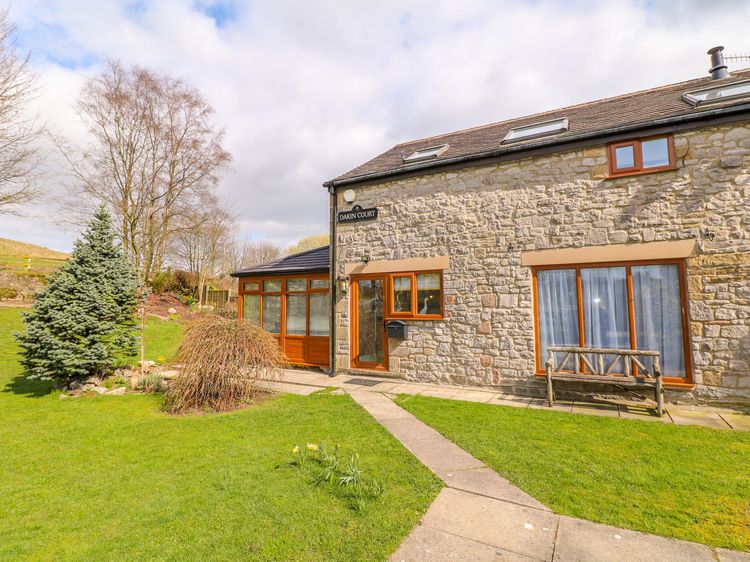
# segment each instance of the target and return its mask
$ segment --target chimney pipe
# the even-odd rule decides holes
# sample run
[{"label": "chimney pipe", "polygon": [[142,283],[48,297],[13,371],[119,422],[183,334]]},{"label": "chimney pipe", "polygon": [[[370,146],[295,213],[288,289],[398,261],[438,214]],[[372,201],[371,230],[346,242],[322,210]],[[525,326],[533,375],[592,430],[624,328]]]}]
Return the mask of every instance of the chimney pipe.
[{"label": "chimney pipe", "polygon": [[718,80],[730,77],[727,66],[724,60],[723,50],[724,46],[717,46],[708,50],[707,54],[711,55],[710,56],[711,67],[709,71],[712,80]]}]

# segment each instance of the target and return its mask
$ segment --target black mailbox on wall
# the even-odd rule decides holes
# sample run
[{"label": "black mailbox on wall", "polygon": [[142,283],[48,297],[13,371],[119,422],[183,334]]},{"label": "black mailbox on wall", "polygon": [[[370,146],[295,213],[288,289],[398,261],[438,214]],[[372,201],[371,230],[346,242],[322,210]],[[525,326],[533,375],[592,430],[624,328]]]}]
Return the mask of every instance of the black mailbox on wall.
[{"label": "black mailbox on wall", "polygon": [[406,339],[408,336],[408,327],[406,322],[398,320],[391,320],[386,323],[386,326],[388,338],[395,339]]}]

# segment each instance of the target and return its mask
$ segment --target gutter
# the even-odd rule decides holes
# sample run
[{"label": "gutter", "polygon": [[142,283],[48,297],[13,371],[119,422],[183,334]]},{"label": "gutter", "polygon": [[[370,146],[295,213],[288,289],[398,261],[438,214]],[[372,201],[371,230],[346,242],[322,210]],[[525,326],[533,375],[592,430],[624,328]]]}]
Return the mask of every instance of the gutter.
[{"label": "gutter", "polygon": [[260,271],[242,271],[229,273],[229,276],[235,278],[249,277],[264,276],[273,276],[293,274],[318,273],[324,273],[329,270],[326,268],[294,268],[292,269],[283,269]]},{"label": "gutter", "polygon": [[336,231],[337,206],[336,187],[331,185],[328,189],[330,195],[329,214],[329,232],[330,236],[329,247],[329,283],[330,307],[329,330],[329,377],[336,377],[336,302],[337,298],[336,267],[337,236]]},{"label": "gutter", "polygon": [[522,146],[494,149],[484,152],[444,159],[407,165],[394,170],[375,172],[341,180],[332,179],[322,184],[329,189],[341,186],[350,185],[388,177],[398,176],[418,171],[437,169],[441,167],[472,162],[485,159],[506,156],[514,156],[514,160],[522,158],[524,153],[542,150],[549,152],[564,150],[567,145],[579,142],[615,136],[642,130],[677,125],[719,117],[731,116],[750,111],[750,102],[741,105],[702,111],[698,114],[690,114],[664,118],[585,133],[572,136],[559,140],[550,140],[528,144]]}]

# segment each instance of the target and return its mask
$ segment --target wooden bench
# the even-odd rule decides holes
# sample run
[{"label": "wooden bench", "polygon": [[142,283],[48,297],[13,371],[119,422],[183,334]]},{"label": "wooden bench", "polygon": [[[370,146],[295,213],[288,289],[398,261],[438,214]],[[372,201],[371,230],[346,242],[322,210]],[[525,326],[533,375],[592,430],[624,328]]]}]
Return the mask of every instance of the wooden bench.
[{"label": "wooden bench", "polygon": [[[553,380],[606,384],[639,388],[653,388],[657,413],[660,418],[663,414],[663,384],[660,366],[660,352],[654,351],[552,346],[548,348],[548,359],[546,363],[547,395],[549,406],[554,406]],[[652,367],[650,371],[639,358],[652,358]],[[565,354],[559,364],[555,365],[555,353]],[[610,362],[604,360],[607,355],[615,356]],[[616,368],[622,363],[622,368],[619,373]],[[572,358],[573,365],[567,365]]]}]

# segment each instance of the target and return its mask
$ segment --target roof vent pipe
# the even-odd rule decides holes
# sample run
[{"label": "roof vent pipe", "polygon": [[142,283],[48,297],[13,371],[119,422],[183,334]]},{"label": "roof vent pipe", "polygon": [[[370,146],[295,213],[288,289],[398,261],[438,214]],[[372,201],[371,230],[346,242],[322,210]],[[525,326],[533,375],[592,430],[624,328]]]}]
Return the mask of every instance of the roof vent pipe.
[{"label": "roof vent pipe", "polygon": [[730,76],[724,58],[723,52],[724,46],[717,46],[708,50],[707,54],[710,54],[711,67],[709,71],[712,80],[717,80],[727,78]]}]

